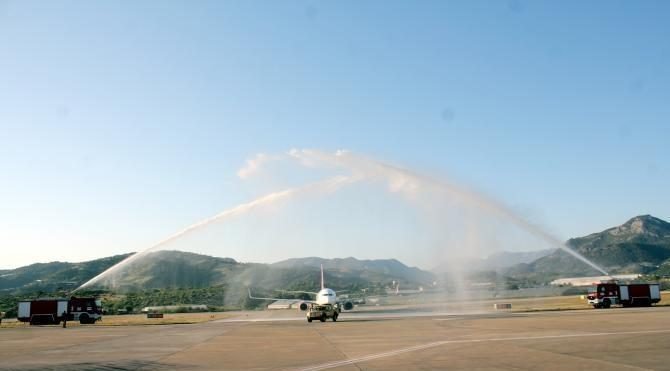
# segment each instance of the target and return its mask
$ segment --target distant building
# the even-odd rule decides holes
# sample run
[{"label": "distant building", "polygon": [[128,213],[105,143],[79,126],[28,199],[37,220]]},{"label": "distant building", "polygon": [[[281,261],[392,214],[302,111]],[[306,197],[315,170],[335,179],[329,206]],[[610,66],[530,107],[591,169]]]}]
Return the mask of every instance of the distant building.
[{"label": "distant building", "polygon": [[560,286],[564,285],[579,286],[590,286],[595,283],[599,283],[602,281],[612,280],[613,279],[622,281],[626,281],[633,280],[641,276],[641,274],[622,274],[624,275],[600,276],[583,277],[563,278],[557,279],[551,282],[550,285]]}]

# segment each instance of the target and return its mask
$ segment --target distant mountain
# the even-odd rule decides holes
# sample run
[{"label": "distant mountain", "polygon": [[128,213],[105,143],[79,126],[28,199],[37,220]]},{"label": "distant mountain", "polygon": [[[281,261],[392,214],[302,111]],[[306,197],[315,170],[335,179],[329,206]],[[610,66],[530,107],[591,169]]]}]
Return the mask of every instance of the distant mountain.
[{"label": "distant mountain", "polygon": [[0,293],[28,291],[38,291],[51,292],[66,289],[71,289],[77,286],[124,259],[132,254],[123,254],[81,263],[55,262],[47,263],[38,263],[11,270],[3,270],[0,274]]},{"label": "distant mountain", "polygon": [[433,274],[415,267],[409,267],[395,259],[363,260],[359,260],[352,257],[344,258],[326,259],[314,257],[309,257],[305,258],[298,258],[286,260],[272,264],[272,267],[288,269],[305,268],[319,269],[320,265],[323,264],[325,270],[335,273],[341,276],[349,274],[353,274],[366,280],[381,281],[394,280],[402,282],[426,285],[431,283],[435,279]]},{"label": "distant mountain", "polygon": [[[325,265],[327,286],[337,289],[355,290],[365,288],[375,288],[381,291],[393,281],[400,282],[403,288],[426,286],[436,280],[436,274],[405,265],[395,259],[373,260],[359,260],[354,258],[326,259],[316,257],[291,259],[272,264],[240,263],[234,260],[178,251],[161,251],[152,253],[145,259],[131,265],[108,282],[120,292],[167,288],[196,288],[221,287],[238,299],[244,295],[247,287],[270,291],[278,289],[297,290],[313,290],[319,287],[319,264]],[[648,215],[633,218],[622,225],[583,237],[570,239],[567,243],[571,248],[614,273],[670,273],[670,223]],[[79,263],[54,262],[34,264],[16,269],[0,271],[0,294],[14,294],[64,291],[71,290],[129,256],[125,254]],[[559,249],[524,253],[502,252],[474,265],[477,269],[502,270],[506,276],[554,278],[560,276],[583,275],[598,275],[597,271]]]},{"label": "distant mountain", "polygon": [[[643,215],[632,218],[622,225],[582,237],[568,240],[565,244],[611,273],[648,273],[653,271],[670,258],[670,223],[649,215]],[[563,250],[557,249],[553,253],[526,264],[519,264],[509,269],[508,274],[515,275],[538,273],[553,275],[600,275],[598,271],[571,256]]]},{"label": "distant mountain", "polygon": [[[469,260],[465,260],[457,264],[466,267],[471,276],[470,278],[476,280],[482,279],[482,273],[484,276],[499,273],[503,273],[508,269],[523,264],[527,264],[553,253],[556,249],[542,249],[544,250],[526,251],[502,251],[496,252],[486,257],[480,258],[473,258]],[[443,280],[442,281],[451,279],[449,273],[454,267],[447,263],[442,263],[430,270]]]},{"label": "distant mountain", "polygon": [[222,258],[180,251],[158,251],[132,262],[117,275],[110,276],[109,281],[102,281],[112,287],[117,287],[127,291],[167,287],[176,288],[182,287],[197,288],[220,285],[229,277],[234,276],[243,265],[230,258]]},{"label": "distant mountain", "polygon": [[[328,286],[336,289],[359,289],[373,286],[382,287],[396,280],[411,286],[425,285],[434,279],[431,273],[408,267],[396,260],[358,260],[354,258],[336,259],[307,258],[303,259],[293,259],[273,264],[240,263],[230,258],[221,258],[179,251],[157,251],[138,261],[131,263],[118,274],[110,276],[105,283],[120,292],[167,288],[203,288],[215,286],[225,287],[239,297],[249,287],[272,291],[276,289],[297,290],[316,290],[319,286],[319,265],[324,264]],[[0,293],[13,294],[35,292],[53,292],[73,289],[130,255],[126,254],[80,263],[69,263],[57,262],[36,264],[4,272],[0,277]]]},{"label": "distant mountain", "polygon": [[549,255],[555,252],[555,249],[546,249],[542,250],[515,252],[506,251],[498,252],[488,256],[487,258],[481,259],[478,263],[478,269],[485,269],[498,270],[511,267],[518,264],[526,263],[530,263],[536,260]]}]

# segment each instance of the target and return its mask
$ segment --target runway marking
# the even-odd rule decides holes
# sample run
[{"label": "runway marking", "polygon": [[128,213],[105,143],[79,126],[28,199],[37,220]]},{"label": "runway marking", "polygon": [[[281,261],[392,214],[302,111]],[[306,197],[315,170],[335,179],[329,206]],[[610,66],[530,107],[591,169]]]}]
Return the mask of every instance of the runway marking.
[{"label": "runway marking", "polygon": [[447,340],[428,343],[381,353],[373,354],[346,360],[339,361],[321,364],[298,369],[302,371],[316,371],[365,362],[382,358],[385,358],[411,352],[433,348],[448,344],[478,343],[489,342],[531,340],[554,339],[566,338],[589,337],[623,335],[651,334],[658,333],[670,333],[670,328],[663,330],[634,331],[624,332],[610,332],[592,333],[572,334],[516,337],[456,340]]},{"label": "runway marking", "polygon": [[[422,318],[437,317],[458,317],[484,315],[490,314],[496,316],[503,316],[508,314],[500,314],[484,312],[444,312],[398,313],[372,313],[368,314],[364,312],[355,312],[351,313],[343,314],[337,320],[344,322],[348,320],[363,320],[386,319]],[[273,322],[296,321],[305,321],[306,317],[300,317],[266,318],[232,318],[216,320],[214,323],[226,323],[249,322]]]},{"label": "runway marking", "polygon": [[[338,318],[343,322],[350,320],[398,319],[413,318],[450,317],[443,320],[460,319],[466,319],[471,317],[486,316],[489,318],[500,318],[520,316],[551,316],[574,315],[590,314],[595,315],[616,314],[636,312],[665,311],[667,307],[656,307],[654,308],[617,308],[617,310],[596,310],[587,308],[575,310],[556,311],[552,310],[532,312],[506,312],[484,311],[452,312],[426,312],[382,313],[362,311],[358,312],[347,312]],[[300,321],[305,321],[305,317],[301,316],[299,317],[281,317],[251,318],[237,317],[220,319],[212,322],[214,323],[240,323]]]}]

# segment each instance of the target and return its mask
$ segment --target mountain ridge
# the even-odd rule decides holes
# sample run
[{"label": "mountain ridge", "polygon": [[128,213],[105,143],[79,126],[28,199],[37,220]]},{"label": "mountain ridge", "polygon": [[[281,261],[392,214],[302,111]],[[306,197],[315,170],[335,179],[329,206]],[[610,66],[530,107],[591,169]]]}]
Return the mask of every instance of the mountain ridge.
[{"label": "mountain ridge", "polygon": [[[611,273],[652,273],[670,259],[670,223],[650,215],[639,215],[628,220],[623,224],[581,237],[569,239],[565,245],[606,269]],[[565,251],[558,249],[551,254],[526,264],[519,264],[510,268],[507,273],[511,275],[538,273],[553,275],[600,275],[601,273],[572,257]]]},{"label": "mountain ridge", "polygon": [[[179,251],[162,251],[151,253],[153,257],[136,266],[132,272],[118,278],[115,283],[127,290],[137,290],[159,288],[233,286],[239,291],[245,286],[256,286],[270,290],[282,288],[296,290],[319,286],[319,264],[324,265],[329,286],[339,289],[371,286],[384,287],[395,281],[401,282],[404,287],[416,287],[429,285],[436,280],[436,273],[405,265],[396,259],[357,259],[353,257],[327,259],[318,257],[293,258],[269,264],[239,262],[231,258],[224,258]],[[566,243],[569,247],[614,273],[652,273],[670,267],[670,223],[650,215],[640,215],[630,219],[621,225],[581,237],[571,238]],[[59,262],[37,263],[22,267],[0,271],[0,294],[10,294],[40,291],[44,292],[67,291],[74,288],[132,254],[123,254],[77,263]],[[493,255],[489,260],[494,266],[479,266],[475,268],[499,270],[500,266],[515,260],[521,262],[501,270],[501,274],[513,277],[535,275],[543,275],[547,277],[597,275],[601,274],[558,248],[553,251],[536,251],[516,253],[504,251]]]},{"label": "mountain ridge", "polygon": [[[413,267],[409,267],[395,259],[361,260],[352,257],[331,259],[313,257],[289,259],[272,264],[250,263],[241,263],[231,258],[222,258],[188,252],[166,250],[150,253],[150,258],[137,262],[131,262],[132,268],[119,277],[113,277],[114,284],[126,291],[173,287],[202,287],[237,284],[256,285],[272,289],[278,288],[297,289],[304,286],[318,287],[319,273],[319,265],[323,263],[327,273],[327,280],[334,287],[364,286],[371,282],[386,284],[394,280],[402,281],[412,285],[422,285],[433,280],[432,274]],[[0,293],[15,293],[20,292],[70,290],[82,284],[132,254],[124,254],[78,263],[58,262],[44,263],[37,263],[7,271],[0,277]]]}]

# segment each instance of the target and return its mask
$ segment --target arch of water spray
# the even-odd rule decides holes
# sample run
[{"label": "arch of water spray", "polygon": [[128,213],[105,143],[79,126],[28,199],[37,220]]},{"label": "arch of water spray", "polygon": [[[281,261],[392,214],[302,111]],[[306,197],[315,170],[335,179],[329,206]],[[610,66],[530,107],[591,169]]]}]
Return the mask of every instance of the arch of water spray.
[{"label": "arch of water spray", "polygon": [[[160,241],[154,245],[127,258],[88,281],[73,291],[91,286],[120,271],[125,267],[172,242],[212,224],[242,215],[258,208],[281,201],[311,194],[329,194],[362,180],[379,180],[386,183],[390,192],[411,196],[428,188],[452,195],[465,204],[513,223],[526,232],[567,253],[605,275],[609,275],[605,270],[564,244],[561,240],[518,215],[501,203],[466,188],[445,180],[432,177],[346,151],[338,151],[332,154],[315,150],[292,150],[285,154],[271,157],[290,159],[309,167],[330,167],[346,169],[352,174],[348,176],[339,176],[303,186],[272,193],[197,222]],[[256,170],[261,165],[257,162],[252,164]],[[247,174],[251,171],[240,171],[240,173]]]}]

